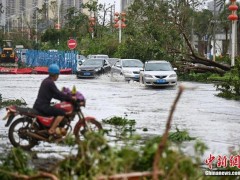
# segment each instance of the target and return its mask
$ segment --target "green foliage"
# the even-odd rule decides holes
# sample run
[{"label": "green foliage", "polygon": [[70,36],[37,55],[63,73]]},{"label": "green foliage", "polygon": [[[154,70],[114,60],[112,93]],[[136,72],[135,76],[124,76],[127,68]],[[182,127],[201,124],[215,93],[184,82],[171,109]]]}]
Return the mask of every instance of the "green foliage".
[{"label": "green foliage", "polygon": [[173,142],[177,143],[181,143],[185,141],[189,141],[194,140],[197,138],[191,137],[190,137],[188,132],[187,131],[187,130],[180,131],[177,127],[176,130],[176,132],[171,132],[169,135],[168,139]]},{"label": "green foliage", "polygon": [[[112,175],[118,173],[140,171],[145,171],[152,170],[153,161],[159,144],[162,137],[155,137],[148,140],[141,146],[138,145],[137,140],[120,148],[117,146],[111,147],[107,142],[100,134],[88,133],[87,136],[87,140],[85,140],[79,144],[78,152],[77,156],[67,158],[61,162],[59,167],[58,167],[55,172],[62,179],[73,179],[74,176],[76,176],[80,179],[93,179],[102,175]],[[193,178],[197,175],[200,176],[202,175],[200,167],[194,163],[199,163],[190,158],[186,156],[176,149],[172,148],[171,144],[169,142],[164,151],[160,164],[160,168],[165,171],[165,176],[162,178],[177,179],[180,175],[180,177],[184,177]]]},{"label": "green foliage", "polygon": [[142,158],[137,159],[133,166],[134,170],[143,171],[147,171],[152,169],[152,165],[154,160],[154,156],[157,150],[159,144],[161,140],[161,137],[155,137],[149,140],[148,140],[144,143],[145,145],[140,148],[139,155]]},{"label": "green foliage", "polygon": [[[128,23],[127,27],[123,31],[123,41],[119,47],[115,55],[116,57],[127,58],[137,58],[143,60],[143,61],[151,59],[169,59],[169,53],[167,52],[168,48],[172,48],[181,38],[172,24],[169,23],[168,14],[166,3],[158,1],[147,1],[144,3],[138,0],[139,1],[134,1],[133,5],[130,8],[127,15]],[[154,10],[154,13],[151,12]],[[158,8],[154,8],[157,6]],[[168,31],[165,30],[168,29]]]},{"label": "green foliage", "polygon": [[118,126],[123,126],[130,125],[131,127],[136,124],[135,120],[129,120],[125,118],[115,116],[113,117],[112,118],[103,120],[104,123],[113,125]]},{"label": "green foliage", "polygon": [[[163,154],[160,160],[159,164],[159,168],[163,170],[165,175],[161,178],[164,179],[183,179],[185,178],[190,179],[197,176],[201,176],[202,172],[200,167],[195,164],[199,163],[198,159],[192,159],[183,154],[171,145],[171,143],[168,143],[166,148],[164,149]],[[156,137],[149,140],[145,143],[145,146],[142,146],[139,151],[139,157],[132,168],[136,171],[141,171],[152,170],[153,163],[156,151],[161,140],[161,137]]]},{"label": "green foliage", "polygon": [[118,43],[117,38],[112,35],[106,35],[100,39],[95,38],[93,39],[92,39],[88,37],[83,38],[80,43],[81,45],[81,52],[86,55],[91,54],[107,54],[110,56],[108,57],[113,57],[115,53],[116,52],[118,47]]},{"label": "green foliage", "polygon": [[204,153],[208,148],[206,145],[207,144],[205,144],[201,141],[197,140],[194,146],[195,152],[200,156],[202,156]]},{"label": "green foliage", "polygon": [[[119,173],[125,173],[139,171],[151,171],[156,152],[157,152],[158,146],[161,141],[161,137],[156,137],[148,139],[140,146],[138,141],[133,141],[121,147],[119,145],[111,146],[101,133],[87,132],[85,140],[78,144],[77,154],[67,157],[56,164],[55,168],[49,173],[53,173],[61,179],[66,179],[70,180],[77,179],[98,179],[96,177],[113,175]],[[200,166],[199,155],[203,154],[206,146],[198,140],[195,145],[196,155],[194,158],[186,156],[181,150],[172,145],[169,141],[164,149],[164,150],[159,163],[159,169],[164,171],[164,175],[160,179],[194,179],[197,177],[204,178]],[[19,149],[14,148],[6,158],[2,159],[2,163],[0,166],[0,178],[8,180],[13,179],[13,172],[23,175],[33,175],[37,173],[33,168],[29,160],[29,156],[26,153]],[[122,122],[117,121],[117,124],[122,124]],[[187,133],[183,133],[185,138]],[[178,134],[182,132],[178,130]],[[188,137],[183,139],[189,139]]]},{"label": "green foliage", "polygon": [[200,73],[190,72],[189,74],[187,73],[179,74],[179,76],[178,76],[180,80],[190,81],[203,82],[212,82],[209,79],[209,77],[213,75],[213,74],[209,72],[207,73]]},{"label": "green foliage", "polygon": [[22,99],[23,100],[18,99],[14,100],[4,100],[3,102],[2,97],[2,96],[0,93],[0,108],[1,108],[12,105],[24,105],[24,106],[28,104]]},{"label": "green foliage", "polygon": [[129,134],[132,135],[133,132],[136,131],[135,126],[136,122],[135,120],[131,120],[124,118],[115,116],[109,119],[103,119],[102,122],[108,125],[111,125],[111,128],[105,131],[109,132],[107,133],[113,132],[115,133],[114,137],[121,138],[126,137],[128,133]]},{"label": "green foliage", "polygon": [[41,37],[42,42],[50,42],[52,45],[57,44],[58,40],[60,37],[60,32],[58,30],[54,29],[47,29],[46,31]]},{"label": "green foliage", "polygon": [[11,173],[15,173],[17,172],[21,174],[28,175],[34,174],[36,172],[31,168],[30,161],[30,157],[21,149],[17,148],[13,148],[6,157],[2,157],[1,162],[2,160],[2,164],[0,166],[0,179],[9,180],[13,179],[10,174]]},{"label": "green foliage", "polygon": [[216,58],[216,62],[217,62],[229,65],[231,64],[231,58],[228,56],[217,56]]},{"label": "green foliage", "polygon": [[[217,95],[220,97],[222,97],[228,99],[240,100],[240,59],[238,59],[237,58],[235,67],[229,72],[224,75],[224,77],[218,77],[214,79],[216,80],[221,80],[217,83],[216,84],[216,89],[221,92]],[[213,79],[215,78],[211,78]]]},{"label": "green foliage", "polygon": [[63,179],[70,179],[75,175],[77,175],[79,179],[93,179],[96,175],[116,173],[121,166],[119,166],[119,164],[122,160],[121,158],[117,158],[115,149],[110,147],[107,143],[106,139],[104,139],[102,135],[93,133],[88,133],[87,132],[86,137],[87,140],[82,141],[79,145],[78,149],[78,153],[76,157],[67,158],[62,162],[57,170],[58,170],[59,177]]}]

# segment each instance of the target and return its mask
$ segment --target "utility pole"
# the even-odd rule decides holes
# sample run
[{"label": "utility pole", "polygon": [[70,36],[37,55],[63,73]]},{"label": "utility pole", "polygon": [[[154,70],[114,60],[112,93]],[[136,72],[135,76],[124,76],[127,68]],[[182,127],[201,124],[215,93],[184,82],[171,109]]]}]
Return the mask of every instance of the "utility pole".
[{"label": "utility pole", "polygon": [[36,45],[38,41],[38,24],[37,26],[38,21],[38,17],[37,6],[36,9]]},{"label": "utility pole", "polygon": [[192,22],[191,35],[191,42],[193,49],[195,49],[194,42],[194,17],[192,17]]},{"label": "utility pole", "polygon": [[[60,28],[60,23],[59,25],[60,21],[60,0],[58,0],[58,25]],[[59,45],[59,37],[58,40],[57,44]]]},{"label": "utility pole", "polygon": [[[122,24],[122,20],[120,19],[119,22],[119,45],[121,43],[122,35],[122,26],[121,28]],[[122,0],[120,2],[120,17],[121,19],[122,17],[121,18],[122,11]]]},{"label": "utility pole", "polygon": [[215,35],[216,37],[216,31],[215,33],[216,29],[216,0],[214,0],[214,16],[213,31],[213,61],[215,61],[216,57],[216,40]]},{"label": "utility pole", "polygon": [[22,19],[21,24],[22,30],[21,28],[22,34],[22,38],[23,36],[23,11],[21,15]]},{"label": "utility pole", "polygon": [[75,16],[75,10],[76,4],[76,0],[74,0],[74,18]]}]

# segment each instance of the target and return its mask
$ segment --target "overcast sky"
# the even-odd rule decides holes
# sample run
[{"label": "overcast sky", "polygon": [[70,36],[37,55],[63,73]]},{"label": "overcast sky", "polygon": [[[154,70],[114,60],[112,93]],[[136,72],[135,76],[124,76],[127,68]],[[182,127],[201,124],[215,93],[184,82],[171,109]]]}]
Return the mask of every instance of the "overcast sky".
[{"label": "overcast sky", "polygon": [[118,11],[119,13],[120,9],[120,0],[98,0],[99,5],[100,4],[104,4],[105,2],[106,6],[109,6],[115,4],[115,11]]}]

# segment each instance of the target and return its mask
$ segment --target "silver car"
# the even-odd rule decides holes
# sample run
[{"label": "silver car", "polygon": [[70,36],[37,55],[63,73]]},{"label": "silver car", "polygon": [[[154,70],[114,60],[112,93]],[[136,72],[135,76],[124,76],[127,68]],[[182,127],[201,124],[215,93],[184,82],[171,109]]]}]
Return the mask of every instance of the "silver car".
[{"label": "silver car", "polygon": [[172,66],[168,61],[162,60],[153,60],[145,62],[144,69],[140,74],[140,83],[142,83],[147,86],[173,86],[177,85],[177,75],[175,71],[177,69],[172,67]]},{"label": "silver car", "polygon": [[89,59],[98,58],[102,58],[106,59],[110,57],[109,56],[104,54],[97,54],[93,55],[88,55],[87,58]]},{"label": "silver car", "polygon": [[111,75],[114,76],[114,74],[123,75],[125,79],[125,80],[129,81],[130,80],[139,81],[139,78],[140,70],[143,70],[143,65],[144,65],[142,61],[138,59],[120,59],[112,66],[111,71]]}]

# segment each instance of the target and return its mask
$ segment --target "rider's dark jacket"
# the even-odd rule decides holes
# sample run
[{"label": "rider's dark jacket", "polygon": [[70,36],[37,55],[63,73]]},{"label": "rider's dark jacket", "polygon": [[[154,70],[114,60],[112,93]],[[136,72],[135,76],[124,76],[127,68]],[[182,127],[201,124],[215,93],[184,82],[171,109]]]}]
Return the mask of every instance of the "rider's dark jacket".
[{"label": "rider's dark jacket", "polygon": [[66,113],[62,110],[55,108],[52,106],[51,105],[51,101],[53,98],[62,101],[72,101],[72,100],[71,96],[67,95],[66,95],[57,88],[54,82],[51,78],[50,76],[48,77],[42,81],[38,94],[37,98],[34,104],[33,108],[39,112],[45,115],[50,116],[64,116],[65,114]]}]

